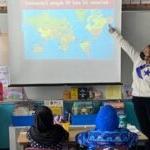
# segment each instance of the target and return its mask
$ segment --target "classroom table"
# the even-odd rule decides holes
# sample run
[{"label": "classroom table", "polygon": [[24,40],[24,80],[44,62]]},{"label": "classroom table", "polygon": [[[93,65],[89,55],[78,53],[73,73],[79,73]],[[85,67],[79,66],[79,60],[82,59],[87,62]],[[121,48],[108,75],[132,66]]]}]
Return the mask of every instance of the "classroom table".
[{"label": "classroom table", "polygon": [[[75,138],[76,134],[81,132],[86,131],[92,128],[94,128],[94,126],[88,126],[84,125],[86,126],[82,126],[78,125],[80,126],[70,126],[69,129],[69,142],[71,143],[75,142]],[[138,134],[138,145],[142,145],[146,143],[148,140],[148,138],[134,126],[128,125],[127,127],[130,131],[135,132]],[[28,140],[26,136],[26,131],[21,131],[23,132],[20,132],[17,139],[17,143],[21,144],[24,148],[26,144],[27,145],[29,141]]]}]

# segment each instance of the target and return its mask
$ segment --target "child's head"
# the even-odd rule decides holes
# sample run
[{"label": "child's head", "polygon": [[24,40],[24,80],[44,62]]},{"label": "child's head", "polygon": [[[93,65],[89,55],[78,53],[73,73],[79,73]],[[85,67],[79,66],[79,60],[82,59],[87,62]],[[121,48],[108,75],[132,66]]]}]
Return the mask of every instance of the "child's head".
[{"label": "child's head", "polygon": [[36,129],[37,127],[39,131],[46,131],[50,129],[53,124],[53,116],[52,112],[49,108],[45,106],[41,106],[40,108],[39,106],[35,112],[35,123]]},{"label": "child's head", "polygon": [[118,129],[119,125],[119,120],[116,109],[109,105],[104,105],[106,106],[102,106],[100,109],[100,110],[97,115],[96,120],[96,128],[102,131],[113,131],[117,129]]}]

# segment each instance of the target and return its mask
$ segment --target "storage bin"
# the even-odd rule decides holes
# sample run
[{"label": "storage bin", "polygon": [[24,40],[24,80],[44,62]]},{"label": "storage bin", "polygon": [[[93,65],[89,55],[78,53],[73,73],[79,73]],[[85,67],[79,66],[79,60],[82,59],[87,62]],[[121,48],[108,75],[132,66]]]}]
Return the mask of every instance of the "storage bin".
[{"label": "storage bin", "polygon": [[71,118],[71,124],[74,125],[94,125],[95,123],[95,121],[97,114],[90,114],[88,115],[72,115]]},{"label": "storage bin", "polygon": [[13,116],[11,117],[12,121],[12,125],[15,126],[29,126],[33,125],[34,121],[34,116],[32,115],[28,116],[30,115],[26,116]]}]

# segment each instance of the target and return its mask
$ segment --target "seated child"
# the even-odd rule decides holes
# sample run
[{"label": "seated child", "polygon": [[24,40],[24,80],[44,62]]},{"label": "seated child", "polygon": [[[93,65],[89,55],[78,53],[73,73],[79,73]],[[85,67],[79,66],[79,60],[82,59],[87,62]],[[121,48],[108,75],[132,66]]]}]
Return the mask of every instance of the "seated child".
[{"label": "seated child", "polygon": [[89,150],[105,150],[103,149],[111,150],[115,150],[121,148],[119,147],[123,147],[120,149],[127,149],[133,146],[136,142],[138,137],[137,134],[130,132],[128,129],[124,128],[119,128],[119,120],[116,109],[109,105],[105,105],[107,106],[102,106],[100,110],[97,115],[96,120],[96,125],[95,129],[85,132],[79,133],[76,137],[76,141],[80,146],[84,146]]},{"label": "seated child", "polygon": [[48,148],[56,150],[61,150],[63,146],[63,143],[68,140],[69,135],[67,131],[61,126],[53,123],[53,116],[52,112],[49,108],[45,106],[40,106],[35,112],[35,122],[33,126],[28,130],[27,135],[28,140],[29,138],[30,145],[31,147],[38,148]]}]

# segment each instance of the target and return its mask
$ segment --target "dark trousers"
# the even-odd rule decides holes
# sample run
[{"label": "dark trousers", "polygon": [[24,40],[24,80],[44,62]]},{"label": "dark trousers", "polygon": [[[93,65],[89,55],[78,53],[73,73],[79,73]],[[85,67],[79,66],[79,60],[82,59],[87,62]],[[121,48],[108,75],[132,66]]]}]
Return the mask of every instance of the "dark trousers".
[{"label": "dark trousers", "polygon": [[150,98],[137,97],[133,97],[133,99],[134,109],[138,119],[141,129],[141,130],[144,134],[150,138]]},{"label": "dark trousers", "polygon": [[141,131],[149,138],[149,142],[147,142],[146,150],[150,150],[150,96],[149,98],[141,97],[133,97],[132,101],[134,105],[134,109],[138,120],[140,125]]}]

